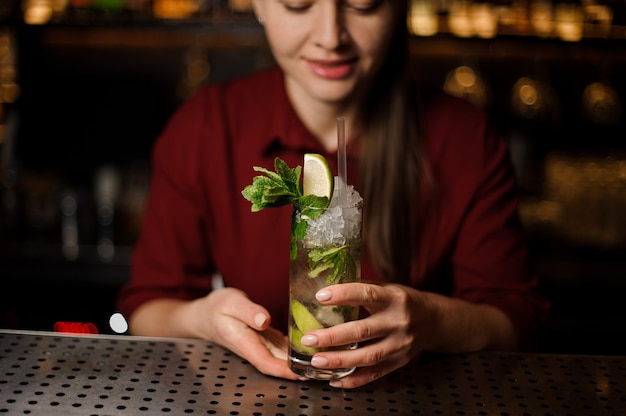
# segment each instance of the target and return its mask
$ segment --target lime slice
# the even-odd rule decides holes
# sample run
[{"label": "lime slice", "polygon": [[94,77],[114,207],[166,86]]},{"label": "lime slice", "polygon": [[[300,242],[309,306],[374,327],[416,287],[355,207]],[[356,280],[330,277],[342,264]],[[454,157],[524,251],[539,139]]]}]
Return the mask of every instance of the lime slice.
[{"label": "lime slice", "polygon": [[303,333],[299,329],[295,328],[291,328],[290,341],[293,347],[299,352],[312,355],[322,350],[321,349],[313,347],[304,346],[301,342],[301,337],[302,339]]},{"label": "lime slice", "polygon": [[303,195],[315,195],[321,197],[326,197],[330,200],[333,194],[334,182],[334,176],[326,159],[322,155],[313,153],[306,153],[304,156],[303,175]]},{"label": "lime slice", "polygon": [[302,303],[294,299],[291,304],[291,308],[292,316],[298,328],[303,334],[313,330],[320,329],[324,328],[322,324],[316,319]]}]

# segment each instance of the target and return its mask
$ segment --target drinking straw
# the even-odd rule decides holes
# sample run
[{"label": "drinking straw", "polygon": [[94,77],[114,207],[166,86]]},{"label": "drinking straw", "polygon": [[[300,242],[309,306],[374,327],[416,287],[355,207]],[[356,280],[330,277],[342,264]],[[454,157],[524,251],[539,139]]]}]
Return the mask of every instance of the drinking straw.
[{"label": "drinking straw", "polygon": [[346,150],[346,136],[345,117],[337,117],[337,149],[338,175],[339,179],[338,184],[339,197],[340,205],[346,207],[347,205],[347,183]]}]

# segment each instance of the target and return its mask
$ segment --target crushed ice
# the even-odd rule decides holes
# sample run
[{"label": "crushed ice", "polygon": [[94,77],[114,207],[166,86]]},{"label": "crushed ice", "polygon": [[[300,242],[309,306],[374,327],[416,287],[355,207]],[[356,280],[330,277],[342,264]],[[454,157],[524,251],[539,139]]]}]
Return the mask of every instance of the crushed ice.
[{"label": "crushed ice", "polygon": [[[347,185],[347,195],[348,207],[340,207],[339,204],[338,192],[334,192],[329,205],[324,214],[313,220],[309,220],[309,224],[305,240],[306,246],[311,247],[338,246],[351,242],[360,236],[361,226],[361,220],[362,198],[352,185]],[[337,189],[339,179],[335,176],[335,189]]]}]

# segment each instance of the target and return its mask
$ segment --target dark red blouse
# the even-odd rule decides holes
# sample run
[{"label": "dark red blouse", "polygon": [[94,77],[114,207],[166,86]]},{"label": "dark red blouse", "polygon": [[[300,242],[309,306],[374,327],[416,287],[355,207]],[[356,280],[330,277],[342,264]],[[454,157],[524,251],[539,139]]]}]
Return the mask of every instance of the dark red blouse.
[{"label": "dark red blouse", "polygon": [[[211,277],[219,272],[227,286],[241,288],[254,301],[266,307],[271,313],[274,326],[285,329],[288,301],[289,236],[291,207],[269,209],[256,213],[250,212],[250,204],[240,193],[256,174],[251,167],[260,166],[273,169],[274,157],[280,157],[291,166],[302,165],[303,154],[308,151],[324,154],[336,170],[336,154],[328,154],[305,128],[287,99],[282,74],[278,69],[270,69],[240,80],[203,88],[179,109],[164,130],[153,151],[152,180],[142,230],[132,257],[131,280],[119,293],[119,308],[127,317],[144,301],[164,297],[192,299],[206,295],[211,289]],[[523,232],[517,217],[516,183],[505,142],[489,125],[483,112],[462,100],[441,95],[429,103],[425,117],[426,156],[434,181],[430,213],[423,223],[421,263],[411,281],[412,286],[499,307],[510,317],[523,340],[531,342],[545,320],[549,307],[548,302],[534,291],[537,279],[529,267]],[[349,144],[348,181],[357,186],[358,159],[354,146]],[[379,280],[364,253],[362,271],[363,280]]]}]

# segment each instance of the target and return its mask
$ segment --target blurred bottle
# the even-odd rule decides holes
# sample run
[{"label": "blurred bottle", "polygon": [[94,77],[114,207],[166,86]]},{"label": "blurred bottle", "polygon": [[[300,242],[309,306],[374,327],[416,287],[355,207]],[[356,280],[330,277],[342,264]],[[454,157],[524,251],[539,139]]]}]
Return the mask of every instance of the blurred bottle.
[{"label": "blurred bottle", "polygon": [[200,13],[202,4],[203,4],[201,0],[153,0],[153,13],[154,17],[165,19],[184,19],[189,18],[196,14]]},{"label": "blurred bottle", "polygon": [[521,76],[514,84],[512,88],[511,103],[513,114],[522,119],[531,120],[557,120],[560,116],[560,105],[556,93],[549,83],[540,79],[540,77]]},{"label": "blurred bottle", "polygon": [[122,188],[119,200],[116,231],[117,235],[116,241],[123,245],[130,246],[134,245],[139,234],[143,220],[143,214],[149,188],[150,174],[150,167],[147,161],[136,160],[129,168],[124,175]]},{"label": "blurred bottle", "polygon": [[69,0],[51,0],[52,12],[52,17],[51,22],[56,23],[63,22],[66,16],[67,11],[69,4]]},{"label": "blurred bottle", "polygon": [[439,18],[434,0],[412,0],[410,5],[409,26],[412,33],[419,36],[434,36],[438,31]]},{"label": "blurred bottle", "polygon": [[53,7],[52,0],[23,0],[22,4],[24,23],[31,25],[38,25],[45,24],[51,21],[53,16]]},{"label": "blurred bottle", "polygon": [[79,255],[79,244],[78,217],[78,199],[76,193],[71,189],[67,189],[61,194],[60,209],[62,217],[61,222],[61,243],[63,256],[68,260],[72,261],[77,259]]},{"label": "blurred bottle", "polygon": [[554,8],[552,2],[549,0],[536,0],[531,3],[530,8],[530,19],[531,25],[536,34],[541,37],[551,37],[554,33]]},{"label": "blurred bottle", "polygon": [[0,27],[0,104],[4,103],[8,105],[16,102],[20,94],[20,88],[17,82],[18,72],[16,55],[17,55],[15,36],[9,29]]},{"label": "blurred bottle", "polygon": [[588,25],[595,35],[606,37],[610,36],[611,32],[611,26],[613,22],[613,15],[614,13],[611,5],[595,0],[582,0],[582,4],[584,15],[584,23]]},{"label": "blurred bottle", "polygon": [[252,10],[252,1],[250,0],[229,0],[229,7],[232,12],[245,14],[249,14]]},{"label": "blurred bottle", "polygon": [[474,30],[471,18],[471,2],[468,0],[453,0],[450,6],[448,14],[448,25],[450,32],[459,37],[470,37],[474,35]]},{"label": "blurred bottle", "polygon": [[444,90],[450,94],[464,99],[480,107],[486,107],[488,103],[487,90],[484,81],[477,71],[468,65],[462,65],[448,72],[444,85]]},{"label": "blurred bottle", "polygon": [[495,9],[491,3],[483,1],[481,2],[475,2],[471,7],[470,14],[474,33],[479,37],[487,39],[495,37],[498,30],[498,18]]},{"label": "blurred bottle", "polygon": [[524,34],[528,32],[530,7],[534,0],[492,0],[492,7],[497,18],[499,29],[504,33]]},{"label": "blurred bottle", "polygon": [[3,241],[8,241],[14,237],[16,232],[17,214],[16,171],[13,152],[15,139],[15,130],[18,114],[15,104],[19,96],[20,90],[17,79],[16,44],[13,32],[7,28],[0,28],[0,235]]},{"label": "blurred bottle", "polygon": [[560,39],[564,41],[575,42],[580,41],[583,35],[583,14],[582,9],[579,3],[560,2],[556,5],[555,14],[555,27],[556,33]]},{"label": "blurred bottle", "polygon": [[211,73],[211,67],[208,58],[209,51],[204,47],[198,46],[192,46],[186,51],[183,64],[184,68],[178,87],[178,96],[184,100],[194,93],[199,87],[208,81]]},{"label": "blurred bottle", "polygon": [[97,223],[98,227],[97,248],[98,257],[104,262],[109,262],[113,260],[115,256],[114,231],[114,222],[117,203],[120,191],[120,178],[119,171],[114,166],[103,166],[96,171],[94,178],[94,194],[96,205]]},{"label": "blurred bottle", "polygon": [[620,122],[622,113],[619,95],[615,89],[607,83],[599,82],[593,82],[585,87],[581,100],[582,113],[587,120],[594,124],[602,126],[616,125]]}]

